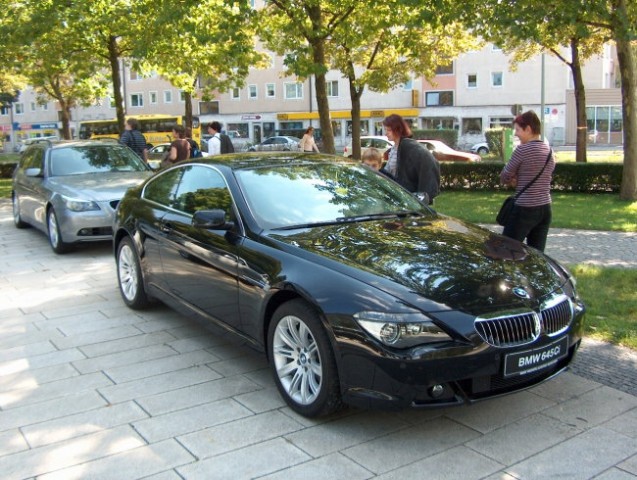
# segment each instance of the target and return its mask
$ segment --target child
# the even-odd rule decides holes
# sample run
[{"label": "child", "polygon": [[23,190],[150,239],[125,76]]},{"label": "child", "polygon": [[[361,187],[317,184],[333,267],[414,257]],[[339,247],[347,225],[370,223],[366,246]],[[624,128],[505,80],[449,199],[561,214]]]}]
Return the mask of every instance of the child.
[{"label": "child", "polygon": [[367,165],[371,168],[377,171],[381,171],[383,161],[382,160],[382,156],[379,150],[375,148],[371,147],[363,151],[362,156],[362,162]]}]

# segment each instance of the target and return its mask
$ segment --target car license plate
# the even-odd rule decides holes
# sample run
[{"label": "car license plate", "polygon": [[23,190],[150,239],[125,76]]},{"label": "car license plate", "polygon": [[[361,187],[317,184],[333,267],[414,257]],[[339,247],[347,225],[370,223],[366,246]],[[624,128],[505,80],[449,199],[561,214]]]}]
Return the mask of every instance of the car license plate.
[{"label": "car license plate", "polygon": [[564,337],[559,340],[543,347],[507,354],[505,357],[504,368],[504,377],[509,377],[525,375],[547,368],[555,364],[559,360],[567,355],[568,351],[568,338]]}]

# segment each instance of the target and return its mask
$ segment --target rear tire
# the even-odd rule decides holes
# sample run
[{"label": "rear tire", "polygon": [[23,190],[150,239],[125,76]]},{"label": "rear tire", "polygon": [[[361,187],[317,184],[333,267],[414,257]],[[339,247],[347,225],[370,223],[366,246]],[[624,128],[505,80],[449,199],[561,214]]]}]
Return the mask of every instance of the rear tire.
[{"label": "rear tire", "polygon": [[126,237],[120,242],[117,252],[117,270],[119,290],[124,301],[127,306],[132,309],[145,309],[151,302],[145,290],[144,281],[139,256],[135,247],[130,237]]},{"label": "rear tire", "polygon": [[333,352],[327,333],[316,310],[303,300],[297,299],[281,305],[275,312],[268,330],[267,348],[274,379],[280,393],[292,410],[306,417],[316,417],[330,414],[340,409],[342,404],[338,374]]}]

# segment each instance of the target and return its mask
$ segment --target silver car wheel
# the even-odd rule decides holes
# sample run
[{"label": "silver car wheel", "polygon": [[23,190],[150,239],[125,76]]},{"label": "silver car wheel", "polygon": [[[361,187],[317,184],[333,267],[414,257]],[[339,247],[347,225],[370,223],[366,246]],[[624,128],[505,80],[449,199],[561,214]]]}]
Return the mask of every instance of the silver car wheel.
[{"label": "silver car wheel", "polygon": [[124,244],[119,252],[118,263],[118,269],[121,291],[125,298],[130,302],[135,301],[139,287],[140,280],[138,276],[138,271],[136,261],[136,256],[129,244]]},{"label": "silver car wheel", "polygon": [[273,359],[278,377],[283,387],[291,399],[301,405],[308,405],[315,401],[321,390],[323,372],[318,345],[309,327],[299,318],[295,316],[289,315],[281,319],[275,330],[273,338]]}]

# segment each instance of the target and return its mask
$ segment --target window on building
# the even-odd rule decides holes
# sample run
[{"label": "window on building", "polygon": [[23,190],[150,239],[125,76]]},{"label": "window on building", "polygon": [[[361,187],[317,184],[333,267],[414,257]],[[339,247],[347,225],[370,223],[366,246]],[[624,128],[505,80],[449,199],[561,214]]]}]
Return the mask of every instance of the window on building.
[{"label": "window on building", "polygon": [[436,71],[436,75],[449,75],[453,74],[453,62],[451,62],[450,64],[437,66]]},{"label": "window on building", "polygon": [[24,114],[24,105],[21,103],[16,103],[14,104],[15,108],[15,112],[17,116],[18,115]]},{"label": "window on building", "polygon": [[182,90],[180,90],[179,93],[179,98],[180,102],[185,102],[186,98],[186,93]]},{"label": "window on building", "polygon": [[133,107],[143,107],[144,105],[143,98],[143,94],[139,93],[134,93],[130,95],[130,106]]},{"label": "window on building", "polygon": [[424,129],[432,130],[436,129],[440,130],[443,129],[447,129],[452,130],[454,127],[455,118],[451,117],[434,117],[430,118],[422,118],[422,125]]},{"label": "window on building", "polygon": [[5,106],[1,106],[3,107],[0,107],[0,115],[3,116],[8,116],[9,114],[9,107]]},{"label": "window on building", "polygon": [[426,92],[426,106],[453,106],[453,91],[443,91],[441,92]]},{"label": "window on building", "polygon": [[48,111],[49,107],[48,103],[45,103],[41,105],[41,109],[44,111]]},{"label": "window on building", "polygon": [[158,103],[158,96],[156,91],[150,91],[149,94],[149,102],[152,106],[153,105]]},{"label": "window on building", "polygon": [[137,80],[140,79],[140,78],[137,72],[131,69],[129,72],[129,77],[131,81]]},{"label": "window on building", "polygon": [[339,81],[336,80],[332,81],[328,81],[327,84],[327,96],[330,97],[338,97],[339,95],[338,82]]},{"label": "window on building", "polygon": [[164,93],[164,102],[165,104],[169,104],[172,103],[172,91],[170,90],[165,90]]},{"label": "window on building", "polygon": [[513,121],[514,117],[510,116],[503,117],[489,117],[489,129],[513,128]]},{"label": "window on building", "polygon": [[284,83],[285,99],[303,99],[303,83]]},{"label": "window on building", "polygon": [[238,87],[234,87],[231,91],[231,98],[234,99],[240,99],[240,90]]},{"label": "window on building", "polygon": [[266,93],[266,97],[269,98],[275,98],[275,84],[273,83],[267,83],[265,87]]},{"label": "window on building", "polygon": [[35,112],[36,110],[36,104],[35,102],[31,102],[30,104],[31,112]]},{"label": "window on building", "polygon": [[252,99],[256,99],[258,98],[258,94],[257,85],[253,84],[252,84],[248,86],[248,90],[249,98]]},{"label": "window on building", "polygon": [[201,101],[203,102],[199,102],[199,115],[212,114],[216,115],[219,114],[219,101],[209,101],[205,102]]},{"label": "window on building", "polygon": [[477,74],[468,74],[467,77],[467,87],[470,88],[476,88],[477,86]]},{"label": "window on building", "polygon": [[493,72],[491,73],[492,85],[494,87],[502,87],[503,85],[503,73],[501,72]]},{"label": "window on building", "polygon": [[462,118],[462,134],[482,134],[482,118]]}]

